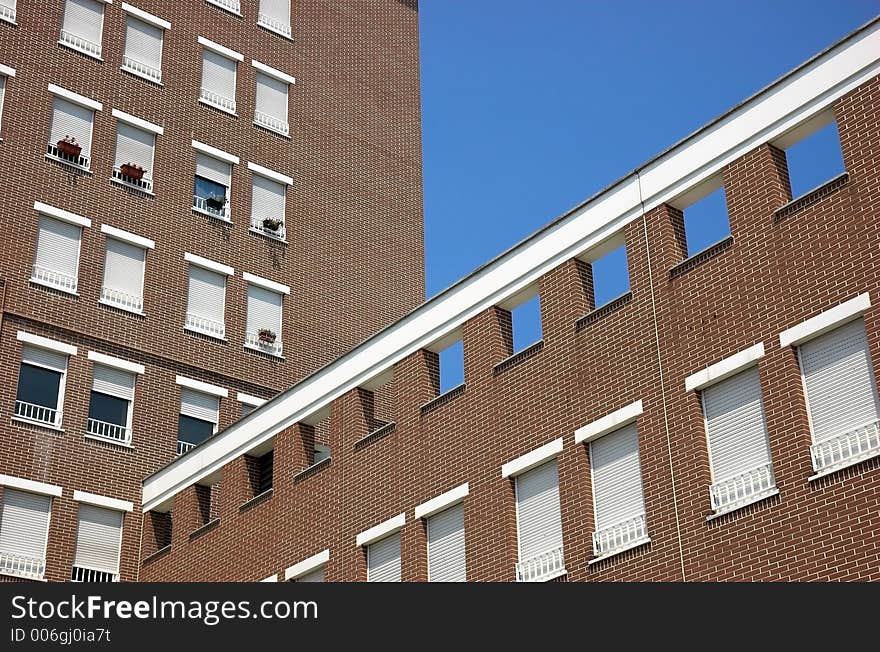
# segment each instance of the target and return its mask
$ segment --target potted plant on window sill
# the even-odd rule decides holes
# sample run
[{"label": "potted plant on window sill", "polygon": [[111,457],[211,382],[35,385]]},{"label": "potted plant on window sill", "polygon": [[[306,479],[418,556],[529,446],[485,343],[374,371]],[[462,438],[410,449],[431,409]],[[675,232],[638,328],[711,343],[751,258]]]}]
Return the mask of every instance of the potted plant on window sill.
[{"label": "potted plant on window sill", "polygon": [[62,139],[58,141],[56,145],[59,152],[60,153],[68,157],[76,159],[81,155],[82,147],[77,143],[76,139],[66,134]]},{"label": "potted plant on window sill", "polygon": [[271,231],[276,232],[283,226],[283,221],[278,219],[268,218],[263,218],[262,224],[264,228]]},{"label": "potted plant on window sill", "polygon": [[261,328],[258,332],[258,339],[261,344],[270,345],[275,343],[277,337],[275,332],[267,328]]},{"label": "potted plant on window sill", "polygon": [[120,171],[123,176],[129,179],[137,181],[143,178],[146,170],[139,165],[129,162],[120,166]]},{"label": "potted plant on window sill", "polygon": [[207,208],[213,210],[218,211],[222,211],[226,203],[226,197],[218,195],[209,195],[205,200]]}]

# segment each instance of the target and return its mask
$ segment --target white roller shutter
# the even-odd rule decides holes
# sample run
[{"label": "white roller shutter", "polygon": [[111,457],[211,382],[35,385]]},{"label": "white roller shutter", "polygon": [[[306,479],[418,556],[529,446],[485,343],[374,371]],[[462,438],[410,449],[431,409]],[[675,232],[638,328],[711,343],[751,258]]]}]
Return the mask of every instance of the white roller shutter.
[{"label": "white roller shutter", "polygon": [[45,560],[51,500],[49,496],[40,495],[4,487],[2,513],[0,517],[0,555],[5,554],[39,560]]},{"label": "white roller shutter", "polygon": [[324,566],[322,566],[317,569],[310,572],[296,579],[297,582],[325,582]]},{"label": "white roller shutter", "polygon": [[557,467],[557,462],[553,460],[516,477],[516,494],[520,562],[541,554],[563,546]]},{"label": "white roller shutter", "polygon": [[108,572],[114,575],[118,574],[119,558],[121,542],[123,513],[117,511],[86,504],[81,504],[79,510],[79,523],[73,565],[79,567]]},{"label": "white roller shutter", "polygon": [[252,191],[252,217],[261,223],[266,218],[285,221],[285,204],[286,186],[254,173]]},{"label": "white roller shutter", "polygon": [[163,30],[159,28],[132,17],[128,15],[126,25],[125,56],[160,71],[161,69],[163,38]]},{"label": "white roller shutter", "polygon": [[284,82],[261,73],[256,74],[256,110],[286,123],[288,119],[288,83]]},{"label": "white roller shutter", "polygon": [[39,230],[35,260],[35,265],[56,272],[67,275],[74,279],[78,277],[78,267],[81,233],[81,227],[79,226],[44,216],[41,216],[39,222]]},{"label": "white roller shutter", "polygon": [[194,265],[190,265],[189,277],[188,312],[219,323],[224,323],[226,276]]},{"label": "white roller shutter", "polygon": [[255,333],[262,328],[268,328],[277,334],[280,340],[282,317],[282,295],[254,285],[248,285],[247,321],[247,331]]},{"label": "white roller shutter", "polygon": [[115,160],[114,166],[118,168],[125,163],[133,163],[145,168],[145,178],[152,178],[155,138],[154,134],[136,128],[118,120]]},{"label": "white roller shutter", "polygon": [[595,508],[596,529],[601,530],[610,527],[644,512],[643,491],[638,446],[638,435],[636,425],[631,424],[590,443],[590,456]]},{"label": "white roller shutter", "polygon": [[713,480],[717,482],[731,478],[771,462],[762,401],[758,368],[752,368],[702,390],[702,397],[707,428]]},{"label": "white roller shutter", "polygon": [[181,403],[180,414],[216,424],[219,420],[219,398],[215,396],[207,394],[186,388],[181,388]]},{"label": "white roller shutter", "polygon": [[62,373],[66,373],[67,363],[67,356],[53,351],[31,346],[24,346],[22,353],[22,362],[29,364],[46,368]]},{"label": "white roller shutter", "polygon": [[263,14],[272,20],[286,25],[290,25],[290,0],[260,0],[259,13]]},{"label": "white roller shutter", "polygon": [[867,345],[863,319],[859,319],[799,346],[800,356],[814,441],[820,442],[878,420],[878,405],[876,385]]},{"label": "white roller shutter", "polygon": [[130,401],[134,399],[135,374],[103,365],[95,364],[93,370],[93,383],[92,390],[117,397]]},{"label": "white roller shutter", "polygon": [[399,533],[395,533],[367,547],[368,577],[368,582],[401,582],[401,562],[400,539]]},{"label": "white roller shutter", "polygon": [[82,148],[81,155],[86,157],[90,156],[92,129],[94,114],[92,110],[56,97],[53,102],[53,113],[51,131],[49,142],[54,145],[66,136],[72,136]]},{"label": "white roller shutter", "polygon": [[203,49],[202,54],[202,87],[227,99],[235,101],[236,61],[209,50]]},{"label": "white roller shutter", "polygon": [[145,249],[111,238],[106,239],[106,252],[103,285],[110,288],[124,292],[135,297],[142,297],[145,260]]},{"label": "white roller shutter", "polygon": [[2,125],[2,120],[4,100],[5,95],[6,77],[4,76],[0,76],[0,125]]},{"label": "white roller shutter", "polygon": [[196,175],[210,180],[225,186],[228,188],[231,182],[231,164],[200,153],[197,155],[196,170]]},{"label": "white roller shutter", "polygon": [[430,582],[466,582],[465,536],[464,529],[464,513],[462,504],[458,504],[443,511],[427,519],[428,559],[428,577]]},{"label": "white roller shutter", "polygon": [[66,0],[62,29],[75,35],[88,40],[97,45],[101,45],[104,4],[95,0]]}]

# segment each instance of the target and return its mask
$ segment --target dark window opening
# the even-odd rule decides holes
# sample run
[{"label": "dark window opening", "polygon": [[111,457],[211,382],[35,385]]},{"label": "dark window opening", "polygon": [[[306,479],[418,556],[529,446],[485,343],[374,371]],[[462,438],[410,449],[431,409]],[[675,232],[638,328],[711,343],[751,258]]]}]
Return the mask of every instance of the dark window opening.
[{"label": "dark window opening", "polygon": [[199,206],[199,208],[203,208],[213,212],[221,212],[224,210],[227,198],[227,186],[212,180],[199,176],[195,176],[195,182],[194,195],[204,201],[204,206]]},{"label": "dark window opening", "polygon": [[208,421],[205,421],[181,414],[179,415],[178,440],[189,444],[196,445],[209,438],[214,433],[214,424]]},{"label": "dark window opening", "polygon": [[257,460],[258,466],[258,474],[256,490],[257,495],[261,494],[271,489],[273,485],[273,470],[274,450],[271,450],[262,456]]},{"label": "dark window opening", "polygon": [[45,407],[53,410],[57,408],[62,374],[59,372],[23,363],[20,369],[17,392],[17,400],[23,402]]},{"label": "dark window opening", "polygon": [[129,401],[124,399],[94,391],[91,394],[88,418],[124,427],[127,427],[128,421]]}]

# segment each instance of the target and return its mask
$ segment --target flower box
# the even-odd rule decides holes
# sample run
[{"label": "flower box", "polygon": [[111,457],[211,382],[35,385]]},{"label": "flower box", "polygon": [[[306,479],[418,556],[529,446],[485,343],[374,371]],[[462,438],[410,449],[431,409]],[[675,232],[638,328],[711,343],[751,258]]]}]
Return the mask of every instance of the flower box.
[{"label": "flower box", "polygon": [[218,196],[210,196],[205,199],[207,208],[213,210],[218,211],[222,211],[226,203],[226,198]]},{"label": "flower box", "polygon": [[262,222],[264,228],[273,231],[278,231],[283,224],[284,223],[280,220],[269,218],[265,218]]},{"label": "flower box", "polygon": [[60,154],[71,158],[78,159],[83,148],[74,140],[70,139],[62,139],[57,142],[57,148]]},{"label": "flower box", "polygon": [[127,162],[120,167],[120,171],[122,175],[133,180],[138,180],[142,179],[145,173],[144,168]]},{"label": "flower box", "polygon": [[258,332],[258,338],[260,343],[267,344],[274,344],[277,336],[274,332],[268,329],[260,329]]}]

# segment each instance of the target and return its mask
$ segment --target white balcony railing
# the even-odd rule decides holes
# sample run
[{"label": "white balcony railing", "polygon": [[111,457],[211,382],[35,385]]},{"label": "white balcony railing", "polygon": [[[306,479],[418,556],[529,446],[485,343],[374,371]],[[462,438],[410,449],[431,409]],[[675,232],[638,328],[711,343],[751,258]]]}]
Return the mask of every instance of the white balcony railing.
[{"label": "white balcony railing", "polygon": [[811,446],[811,456],[814,470],[819,473],[826,474],[880,453],[880,421],[874,421],[834,437],[815,444]]},{"label": "white balcony railing", "polygon": [[208,104],[233,114],[236,112],[236,104],[235,100],[224,96],[208,89],[202,87],[200,93],[200,100]]},{"label": "white balcony railing", "polygon": [[646,517],[643,513],[597,531],[592,534],[594,553],[597,557],[606,557],[642,544],[649,541],[646,524]]},{"label": "white balcony railing", "polygon": [[224,203],[222,208],[216,208],[209,206],[207,199],[194,194],[193,199],[193,208],[202,212],[226,221],[230,221],[229,201]]},{"label": "white balcony railing", "polygon": [[140,179],[135,179],[124,175],[119,168],[114,168],[112,172],[112,179],[116,182],[123,185],[152,194],[153,187],[151,178],[145,176]]},{"label": "white balcony railing", "polygon": [[179,456],[184,454],[196,446],[196,444],[179,440],[178,439],[177,446],[177,455]]},{"label": "white balcony railing", "polygon": [[214,4],[231,12],[238,14],[240,14],[240,0],[207,0],[210,4]]},{"label": "white balcony railing", "polygon": [[31,579],[42,579],[45,571],[45,560],[6,552],[0,552],[0,573]]},{"label": "white balcony railing", "polygon": [[120,290],[114,289],[107,286],[102,286],[100,299],[103,303],[129,311],[138,313],[142,313],[143,309],[143,301],[142,297],[129,294]]},{"label": "white balcony railing", "polygon": [[516,566],[516,576],[518,582],[543,582],[565,574],[563,547],[559,547],[540,554],[520,562]]},{"label": "white balcony railing", "polygon": [[62,411],[44,406],[17,400],[15,404],[15,417],[36,423],[60,428],[62,420]]},{"label": "white balcony railing", "polygon": [[289,136],[289,124],[288,122],[257,110],[255,112],[254,123],[268,129],[286,136]]},{"label": "white balcony railing", "polygon": [[92,436],[99,437],[118,443],[129,444],[131,440],[131,431],[128,427],[106,422],[91,418],[87,418],[87,433]]},{"label": "white balcony railing", "polygon": [[258,333],[250,331],[246,333],[246,338],[245,342],[247,346],[275,356],[281,357],[283,352],[283,345],[280,339],[277,339],[271,343],[264,342],[259,339]]},{"label": "white balcony railing", "polygon": [[185,328],[195,331],[214,337],[222,339],[225,338],[225,323],[217,321],[188,312],[186,316]]},{"label": "white balcony railing", "polygon": [[286,231],[283,223],[275,230],[269,228],[263,225],[263,220],[253,217],[251,219],[251,229],[254,231],[271,238],[283,241],[286,239]]},{"label": "white balcony railing", "polygon": [[118,582],[118,575],[111,572],[77,566],[72,567],[71,582],[101,583],[114,582]]},{"label": "white balcony railing", "polygon": [[268,28],[290,38],[291,36],[291,27],[289,22],[285,22],[279,21],[263,13],[258,13],[258,25],[260,25]]},{"label": "white balcony railing", "polygon": [[102,48],[101,44],[95,43],[87,39],[66,30],[62,29],[59,42],[67,46],[93,56],[101,58]]},{"label": "white balcony railing", "polygon": [[161,83],[161,70],[132,58],[126,55],[123,55],[122,69],[144,77],[157,83]]},{"label": "white balcony railing", "polygon": [[79,168],[86,171],[90,170],[90,158],[81,154],[75,158],[62,153],[58,149],[57,144],[53,143],[47,143],[47,157],[51,158],[65,164]]},{"label": "white balcony railing", "polygon": [[38,265],[33,265],[31,280],[38,283],[56,288],[67,292],[76,293],[78,283],[77,278],[68,274],[49,269]]},{"label": "white balcony railing", "polygon": [[718,512],[726,512],[755,501],[776,491],[775,481],[771,462],[762,465],[737,475],[722,480],[711,485],[709,489],[712,509]]},{"label": "white balcony railing", "polygon": [[16,19],[16,11],[15,7],[10,6],[4,3],[0,2],[0,18],[9,22],[15,23]]}]

